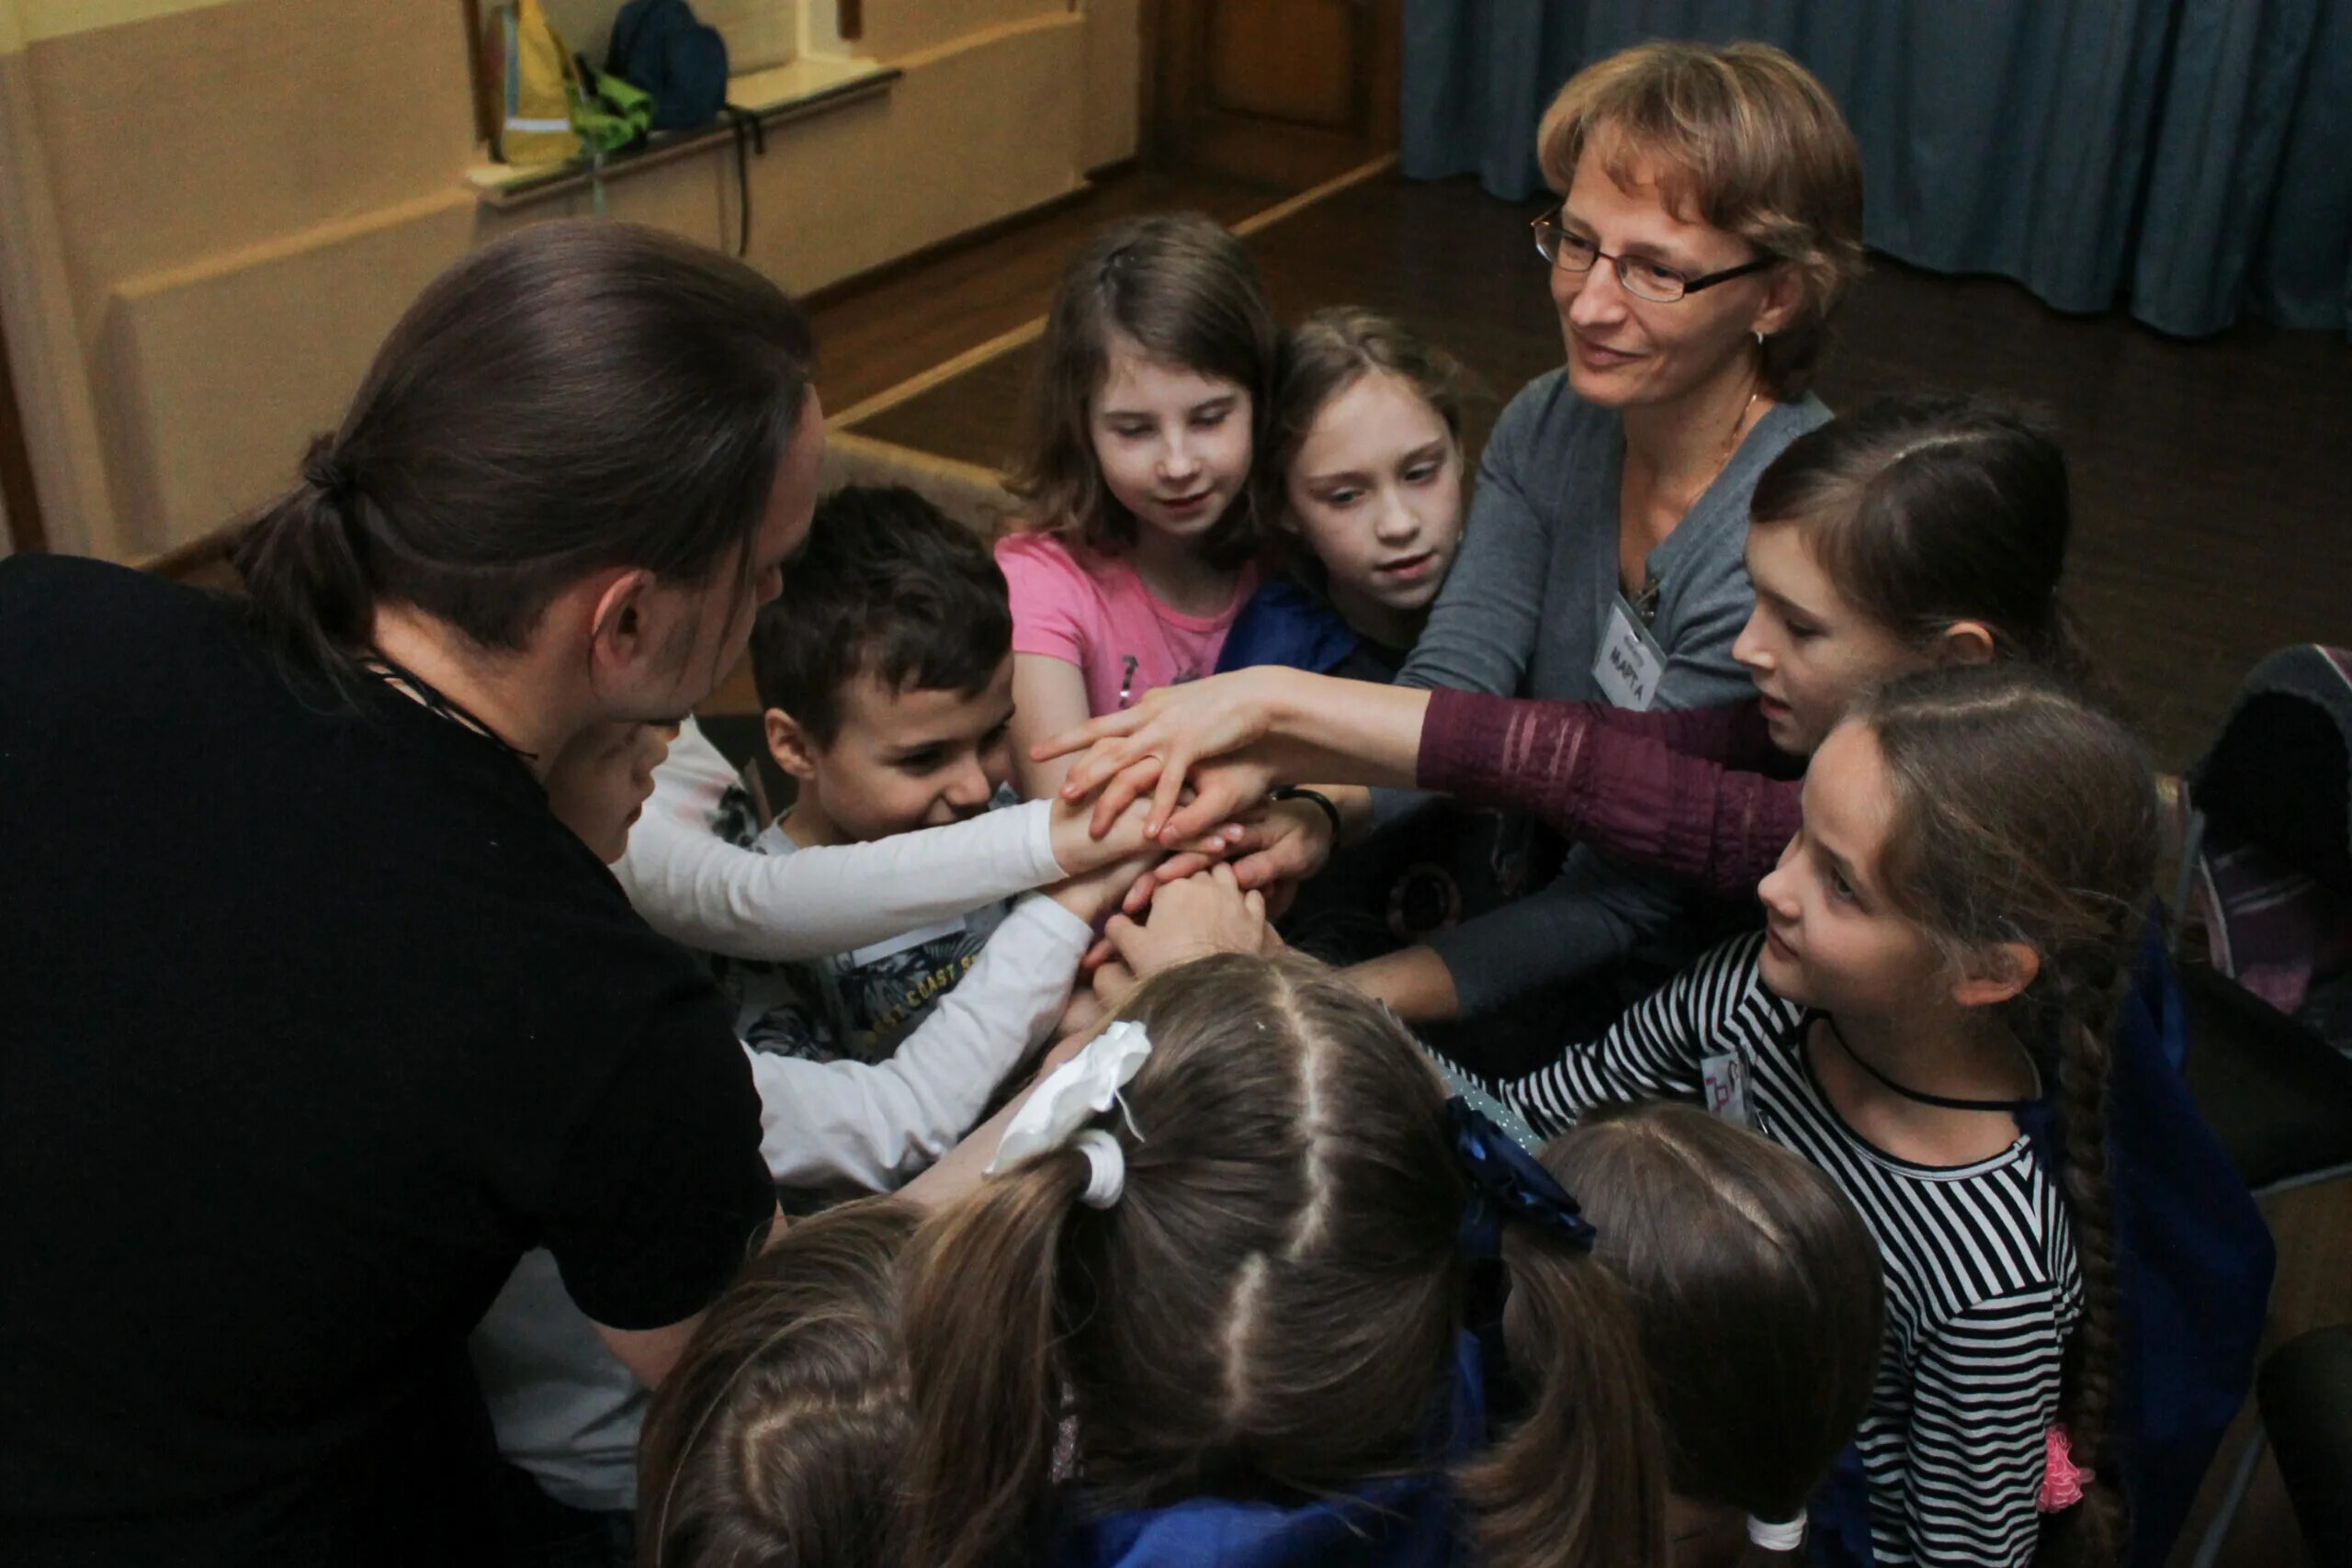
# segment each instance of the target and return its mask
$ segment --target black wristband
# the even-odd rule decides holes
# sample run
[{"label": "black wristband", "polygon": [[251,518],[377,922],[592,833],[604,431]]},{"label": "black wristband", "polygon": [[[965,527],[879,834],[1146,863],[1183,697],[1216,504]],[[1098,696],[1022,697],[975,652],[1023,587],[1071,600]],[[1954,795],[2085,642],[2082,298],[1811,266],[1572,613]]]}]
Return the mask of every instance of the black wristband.
[{"label": "black wristband", "polygon": [[1295,785],[1283,785],[1273,788],[1270,793],[1270,798],[1274,801],[1305,800],[1319,807],[1329,820],[1332,842],[1335,846],[1340,841],[1342,835],[1340,812],[1335,803],[1327,795],[1312,788]]}]

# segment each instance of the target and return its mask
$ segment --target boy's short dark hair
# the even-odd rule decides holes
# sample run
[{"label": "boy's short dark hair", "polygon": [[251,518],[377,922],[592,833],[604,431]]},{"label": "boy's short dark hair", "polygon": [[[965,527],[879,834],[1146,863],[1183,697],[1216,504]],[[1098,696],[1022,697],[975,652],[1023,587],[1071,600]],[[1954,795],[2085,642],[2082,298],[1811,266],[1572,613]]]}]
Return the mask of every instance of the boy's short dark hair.
[{"label": "boy's short dark hair", "polygon": [[890,690],[952,690],[968,697],[982,692],[1011,651],[1012,620],[1004,578],[980,540],[906,487],[853,486],[835,491],[818,503],[805,546],[786,568],[783,592],[758,612],[751,641],[754,682],[762,707],[784,710],[820,748],[836,738],[842,719],[842,692],[859,674],[870,675]]}]

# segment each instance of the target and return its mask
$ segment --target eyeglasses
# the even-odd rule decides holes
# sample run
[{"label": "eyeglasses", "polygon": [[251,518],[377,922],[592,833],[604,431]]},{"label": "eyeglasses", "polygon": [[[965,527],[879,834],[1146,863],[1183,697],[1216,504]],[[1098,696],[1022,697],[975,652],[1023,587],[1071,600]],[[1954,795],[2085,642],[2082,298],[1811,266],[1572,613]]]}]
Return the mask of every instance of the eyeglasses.
[{"label": "eyeglasses", "polygon": [[1633,296],[1655,303],[1670,303],[1715,285],[1761,271],[1778,263],[1778,257],[1767,255],[1739,265],[1694,277],[1653,261],[1602,253],[1594,240],[1559,226],[1560,209],[1555,209],[1532,221],[1535,248],[1544,260],[1559,270],[1579,274],[1589,272],[1599,260],[1607,260],[1613,264],[1619,281]]}]

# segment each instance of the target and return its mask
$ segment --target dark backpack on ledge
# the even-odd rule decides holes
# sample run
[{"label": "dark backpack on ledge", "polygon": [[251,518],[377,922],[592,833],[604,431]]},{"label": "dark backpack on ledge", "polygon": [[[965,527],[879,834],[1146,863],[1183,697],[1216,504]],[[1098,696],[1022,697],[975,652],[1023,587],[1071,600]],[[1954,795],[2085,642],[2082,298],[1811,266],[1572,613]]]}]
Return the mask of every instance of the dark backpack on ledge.
[{"label": "dark backpack on ledge", "polygon": [[686,0],[628,0],[614,22],[605,71],[647,92],[653,100],[652,128],[657,130],[695,130],[715,122],[725,101],[729,80],[727,46],[718,30],[697,20]]}]

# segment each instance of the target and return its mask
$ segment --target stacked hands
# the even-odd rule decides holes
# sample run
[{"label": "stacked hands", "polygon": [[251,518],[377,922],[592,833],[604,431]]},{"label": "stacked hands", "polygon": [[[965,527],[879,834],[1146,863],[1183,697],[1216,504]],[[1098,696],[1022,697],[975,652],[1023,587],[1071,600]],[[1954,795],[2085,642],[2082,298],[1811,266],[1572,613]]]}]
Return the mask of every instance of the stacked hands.
[{"label": "stacked hands", "polygon": [[[1038,761],[1080,753],[1066,775],[1059,795],[1065,807],[1094,800],[1088,830],[1099,840],[1125,831],[1139,807],[1144,836],[1171,855],[1130,889],[1123,906],[1131,916],[1152,903],[1156,889],[1195,875],[1216,862],[1229,863],[1240,889],[1271,891],[1279,910],[1295,884],[1321,869],[1335,845],[1332,818],[1314,801],[1268,799],[1278,784],[1318,780],[1410,784],[1408,758],[1401,768],[1378,766],[1361,739],[1344,750],[1319,737],[1320,725],[1304,716],[1319,707],[1332,719],[1334,703],[1385,699],[1392,691],[1267,665],[1150,691],[1128,707],[1042,741],[1032,753]],[[1405,693],[1414,703],[1412,740],[1418,740],[1419,693]]]},{"label": "stacked hands", "polygon": [[1335,846],[1332,816],[1313,801],[1268,799],[1278,782],[1362,773],[1363,766],[1317,743],[1289,717],[1306,685],[1292,671],[1263,667],[1151,691],[1131,706],[1040,742],[1033,753],[1039,761],[1082,752],[1066,775],[1057,805],[1057,848],[1068,865],[1110,865],[1080,879],[1100,901],[1094,910],[1072,909],[1097,919],[1118,905],[1086,963],[1093,976],[1091,998],[1082,993],[1065,1028],[1089,1024],[1136,984],[1159,970],[1214,951],[1272,953],[1283,945],[1271,925],[1297,883],[1320,869]]}]

